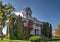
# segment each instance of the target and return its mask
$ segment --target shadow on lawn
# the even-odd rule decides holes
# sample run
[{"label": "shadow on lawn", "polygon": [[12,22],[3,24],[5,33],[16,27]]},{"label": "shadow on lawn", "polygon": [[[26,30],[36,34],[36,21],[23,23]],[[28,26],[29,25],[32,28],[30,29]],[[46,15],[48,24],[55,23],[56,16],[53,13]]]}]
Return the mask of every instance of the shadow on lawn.
[{"label": "shadow on lawn", "polygon": [[52,39],[50,40],[45,40],[48,41],[60,41],[60,39]]}]

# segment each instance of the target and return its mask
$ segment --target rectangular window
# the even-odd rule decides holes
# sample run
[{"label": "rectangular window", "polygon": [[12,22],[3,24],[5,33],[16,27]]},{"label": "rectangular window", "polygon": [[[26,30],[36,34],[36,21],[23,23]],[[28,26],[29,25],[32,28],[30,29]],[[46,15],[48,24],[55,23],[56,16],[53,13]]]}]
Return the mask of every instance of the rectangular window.
[{"label": "rectangular window", "polygon": [[25,27],[28,27],[28,23],[26,21],[24,24]]}]

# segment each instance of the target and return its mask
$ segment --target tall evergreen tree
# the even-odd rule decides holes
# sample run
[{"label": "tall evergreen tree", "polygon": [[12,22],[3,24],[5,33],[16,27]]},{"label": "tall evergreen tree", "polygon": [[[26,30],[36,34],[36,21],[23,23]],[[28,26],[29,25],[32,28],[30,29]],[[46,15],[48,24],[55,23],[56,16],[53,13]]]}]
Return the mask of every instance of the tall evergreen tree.
[{"label": "tall evergreen tree", "polygon": [[52,38],[52,25],[50,23],[50,31],[49,38]]},{"label": "tall evergreen tree", "polygon": [[15,23],[15,19],[14,15],[11,15],[9,19],[9,27],[8,25],[9,29],[9,36],[10,34],[9,38],[13,40],[14,39],[16,39],[14,32],[15,32],[15,28],[14,25],[15,27],[14,21]]},{"label": "tall evergreen tree", "polygon": [[22,19],[20,16],[20,14],[17,19],[17,39],[21,39],[21,41],[24,37],[24,31]]}]

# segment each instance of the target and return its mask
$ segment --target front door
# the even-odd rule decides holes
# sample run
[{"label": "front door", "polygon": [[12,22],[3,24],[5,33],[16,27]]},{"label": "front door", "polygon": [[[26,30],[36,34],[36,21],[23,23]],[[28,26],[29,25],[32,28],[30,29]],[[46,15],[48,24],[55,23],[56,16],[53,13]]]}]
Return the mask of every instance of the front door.
[{"label": "front door", "polygon": [[35,29],[35,35],[39,35],[39,30],[37,29]]}]

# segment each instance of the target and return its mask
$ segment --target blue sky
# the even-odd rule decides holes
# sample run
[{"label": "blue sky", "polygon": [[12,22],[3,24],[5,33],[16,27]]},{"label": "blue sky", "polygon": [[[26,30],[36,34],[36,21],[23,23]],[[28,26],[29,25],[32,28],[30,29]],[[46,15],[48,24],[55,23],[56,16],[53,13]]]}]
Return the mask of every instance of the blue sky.
[{"label": "blue sky", "polygon": [[25,7],[29,6],[31,8],[33,17],[36,17],[38,20],[48,22],[52,24],[52,26],[53,32],[57,27],[57,26],[60,22],[60,0],[2,0],[3,4],[11,3],[15,8],[18,12],[19,11],[23,9]]}]

